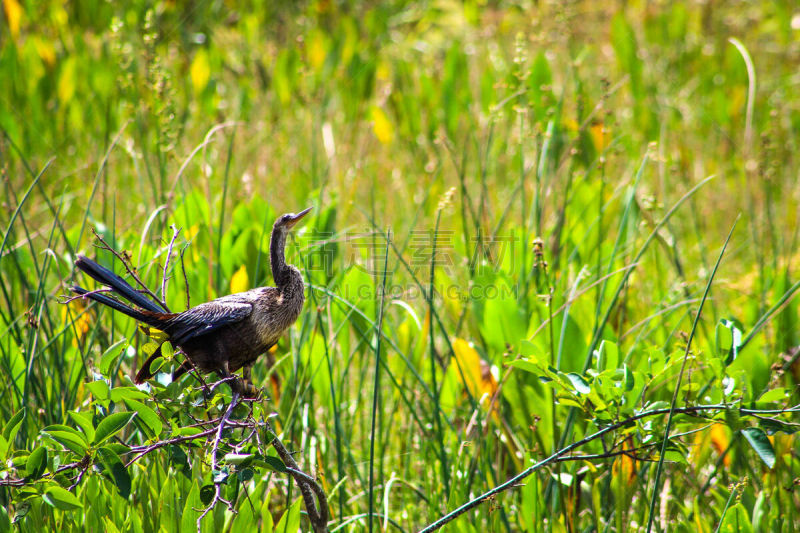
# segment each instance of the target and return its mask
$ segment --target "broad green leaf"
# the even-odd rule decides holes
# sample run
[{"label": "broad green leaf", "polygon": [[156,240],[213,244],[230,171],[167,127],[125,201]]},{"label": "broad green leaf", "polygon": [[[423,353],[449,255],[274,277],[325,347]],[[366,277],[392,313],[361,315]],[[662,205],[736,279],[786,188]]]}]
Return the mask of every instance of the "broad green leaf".
[{"label": "broad green leaf", "polygon": [[174,356],[174,349],[172,345],[169,341],[165,341],[160,345],[162,357],[167,361],[171,361]]},{"label": "broad green leaf", "polygon": [[87,383],[86,387],[97,400],[108,400],[110,388],[107,382],[101,379],[102,380],[97,380]]},{"label": "broad green leaf", "polygon": [[517,359],[506,363],[506,366],[514,367],[532,373],[539,376],[542,372],[541,368],[536,363],[523,359]]},{"label": "broad green leaf", "polygon": [[784,401],[786,398],[786,390],[782,387],[777,388],[773,389],[767,391],[758,398],[758,402],[762,402],[767,403]]},{"label": "broad green leaf", "polygon": [[570,373],[565,374],[570,381],[577,392],[583,394],[588,394],[591,392],[591,388],[588,382],[579,374],[570,372]]},{"label": "broad green leaf", "polygon": [[745,507],[740,503],[736,503],[727,510],[718,528],[719,533],[750,533],[753,531],[749,514]]},{"label": "broad green leaf", "polygon": [[54,427],[64,427],[62,426],[50,426],[42,430],[42,434],[60,444],[69,450],[79,455],[84,455],[88,447],[88,444],[84,436],[72,428],[68,428],[68,430],[56,429],[51,429]]},{"label": "broad green leaf", "polygon": [[81,502],[70,492],[58,486],[50,486],[45,492],[43,496],[44,501],[55,508],[62,510],[69,511],[83,508]]},{"label": "broad green leaf", "polygon": [[273,456],[265,456],[254,460],[253,464],[256,466],[260,466],[269,470],[280,473],[285,473],[287,472],[285,464],[278,458]]},{"label": "broad green leaf", "polygon": [[297,533],[300,529],[300,517],[302,498],[298,498],[283,515],[276,526],[274,530],[281,533]]},{"label": "broad green leaf", "polygon": [[180,532],[193,532],[197,531],[197,525],[196,521],[199,516],[197,509],[201,509],[204,507],[199,495],[200,491],[197,482],[192,482],[190,492],[186,498],[181,518],[180,527]]},{"label": "broad green leaf", "polygon": [[32,479],[37,479],[41,477],[47,465],[47,449],[43,446],[39,446],[32,451],[27,460],[26,467],[25,469],[28,477]]},{"label": "broad green leaf", "polygon": [[635,384],[635,379],[634,372],[629,368],[627,364],[623,365],[624,373],[624,389],[627,393],[632,390]]},{"label": "broad green leaf", "polygon": [[137,421],[145,424],[151,433],[150,437],[157,437],[161,432],[163,428],[163,424],[157,413],[141,402],[131,399],[124,398],[123,400],[127,408],[131,411],[135,411],[138,415]]},{"label": "broad green leaf", "polygon": [[131,488],[131,478],[121,459],[117,453],[109,447],[102,447],[97,450],[97,455],[101,462],[112,478],[120,494],[123,498],[127,499],[130,494]]},{"label": "broad green leaf", "polygon": [[768,468],[772,469],[775,463],[775,452],[765,432],[759,428],[752,427],[742,429],[742,432],[748,442],[768,467]]},{"label": "broad green leaf", "polygon": [[118,403],[123,401],[126,399],[131,399],[135,400],[138,399],[149,398],[148,394],[134,387],[116,387],[110,390],[110,398],[113,402]]},{"label": "broad green leaf", "polygon": [[256,456],[253,454],[247,454],[229,453],[224,456],[225,463],[238,466],[246,466],[252,462]]},{"label": "broad green leaf", "polygon": [[110,414],[106,417],[98,424],[93,442],[94,445],[99,445],[114,435],[122,429],[136,416],[136,412],[122,412]]},{"label": "broad green leaf", "polygon": [[10,443],[13,443],[17,433],[19,431],[25,415],[25,407],[15,413],[11,418],[4,426],[2,431],[2,435],[5,440]]},{"label": "broad green leaf", "polygon": [[71,419],[81,428],[88,442],[94,440],[95,430],[92,421],[92,417],[87,413],[83,412],[71,411],[68,414]]},{"label": "broad green leaf", "polygon": [[616,369],[619,361],[619,350],[616,344],[607,340],[603,340],[596,352],[597,356],[597,368],[598,372],[611,369]]},{"label": "broad green leaf", "polygon": [[112,368],[123,353],[127,347],[127,339],[121,339],[112,345],[103,353],[97,366],[97,367],[101,374],[107,377],[110,377],[110,373]]},{"label": "broad green leaf", "polygon": [[715,339],[717,354],[723,358],[726,366],[731,364],[738,357],[741,347],[743,334],[738,322],[726,319],[721,319],[716,327],[715,334]]}]

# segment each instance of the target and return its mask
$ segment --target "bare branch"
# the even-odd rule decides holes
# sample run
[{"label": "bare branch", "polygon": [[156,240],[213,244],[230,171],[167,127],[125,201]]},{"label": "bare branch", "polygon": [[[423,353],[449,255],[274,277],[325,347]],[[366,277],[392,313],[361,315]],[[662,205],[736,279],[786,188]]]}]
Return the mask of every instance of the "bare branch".
[{"label": "bare branch", "polygon": [[162,285],[161,287],[162,301],[166,301],[167,288],[168,280],[171,278],[168,275],[168,269],[173,249],[174,244],[181,230],[174,225],[169,226],[173,230],[173,234],[168,246],[167,252],[162,275]]},{"label": "bare branch", "polygon": [[188,246],[188,243],[180,250],[180,255],[181,267],[183,275],[185,285],[186,305],[187,310],[191,307],[190,302],[190,293],[188,279],[186,272],[185,264],[184,259],[184,254]]}]

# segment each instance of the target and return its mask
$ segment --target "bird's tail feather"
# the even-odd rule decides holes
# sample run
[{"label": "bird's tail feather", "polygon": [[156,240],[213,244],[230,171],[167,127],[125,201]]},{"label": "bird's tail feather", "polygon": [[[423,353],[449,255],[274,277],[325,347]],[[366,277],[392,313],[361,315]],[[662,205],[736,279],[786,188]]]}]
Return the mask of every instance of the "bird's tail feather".
[{"label": "bird's tail feather", "polygon": [[[157,313],[164,313],[167,311],[160,305],[147,298],[137,291],[125,280],[111,271],[88,258],[80,254],[75,262],[75,266],[97,281],[112,288],[115,292],[140,308]],[[121,311],[125,312],[101,299],[92,298]]]},{"label": "bird's tail feather", "polygon": [[135,319],[157,327],[153,322],[153,317],[120,301],[100,293],[90,291],[84,288],[78,286],[74,286],[70,289],[75,293],[101,303]]}]

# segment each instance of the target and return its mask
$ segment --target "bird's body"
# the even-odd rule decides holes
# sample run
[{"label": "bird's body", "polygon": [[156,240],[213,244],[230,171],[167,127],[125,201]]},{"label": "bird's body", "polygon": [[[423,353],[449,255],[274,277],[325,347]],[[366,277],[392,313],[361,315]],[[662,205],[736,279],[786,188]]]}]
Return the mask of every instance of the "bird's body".
[{"label": "bird's body", "polygon": [[[196,306],[181,313],[169,313],[160,305],[142,295],[116,274],[83,256],[78,257],[75,266],[97,281],[110,287],[114,293],[128,300],[132,306],[101,293],[91,292],[79,287],[72,287],[73,291],[110,307],[164,332],[172,343],[185,353],[187,361],[172,374],[176,378],[193,367],[203,373],[216,372],[225,378],[240,368],[249,368],[258,358],[276,343],[285,330],[295,322],[301,312],[304,301],[304,286],[302,276],[296,268],[285,263],[284,252],[286,232],[308,212],[310,208],[296,215],[288,214],[278,218],[273,229],[269,255],[276,287],[263,287],[221,297]],[[150,365],[160,354],[158,350],[144,363],[134,381],[140,383],[152,377]]]}]

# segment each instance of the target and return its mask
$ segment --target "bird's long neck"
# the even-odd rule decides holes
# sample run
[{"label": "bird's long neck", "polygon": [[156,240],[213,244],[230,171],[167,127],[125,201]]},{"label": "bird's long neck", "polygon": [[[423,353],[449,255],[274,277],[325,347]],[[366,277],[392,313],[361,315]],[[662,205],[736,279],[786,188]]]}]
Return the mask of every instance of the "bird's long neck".
[{"label": "bird's long neck", "polygon": [[285,257],[285,250],[286,232],[283,228],[275,227],[272,232],[270,247],[270,256],[273,278],[277,287],[282,290],[286,288],[291,284],[292,272],[292,268],[286,264]]}]

